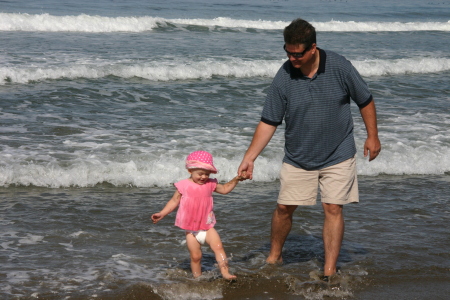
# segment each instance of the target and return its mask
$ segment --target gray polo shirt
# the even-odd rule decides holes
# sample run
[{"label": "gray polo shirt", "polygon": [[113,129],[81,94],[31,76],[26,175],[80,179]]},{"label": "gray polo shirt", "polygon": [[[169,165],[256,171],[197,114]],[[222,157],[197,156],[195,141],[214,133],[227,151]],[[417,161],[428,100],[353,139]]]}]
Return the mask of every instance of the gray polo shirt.
[{"label": "gray polo shirt", "polygon": [[353,121],[350,109],[350,98],[361,108],[372,102],[372,96],[367,85],[353,66],[346,58],[331,51],[318,48],[320,55],[320,62],[318,71],[312,79],[303,75],[299,69],[294,68],[289,60],[284,63],[277,73],[268,91],[262,114],[261,121],[274,126],[280,125],[284,119],[286,124],[285,133],[285,156],[283,161],[294,166],[308,170],[316,170],[337,164],[353,157],[356,151],[353,133]]}]

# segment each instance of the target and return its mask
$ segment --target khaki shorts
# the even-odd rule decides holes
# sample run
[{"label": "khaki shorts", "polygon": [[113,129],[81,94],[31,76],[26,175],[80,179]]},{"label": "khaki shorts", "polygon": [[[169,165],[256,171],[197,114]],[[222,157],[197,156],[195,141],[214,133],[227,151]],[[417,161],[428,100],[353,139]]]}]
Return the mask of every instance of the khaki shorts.
[{"label": "khaki shorts", "polygon": [[300,168],[295,167],[284,162],[280,172],[280,180],[281,186],[278,200],[278,204],[289,205],[312,205],[316,204],[318,189],[320,188],[321,202],[326,203],[343,205],[353,202],[359,202],[358,186],[356,168],[356,161],[354,157],[338,164],[319,170],[308,171]]}]

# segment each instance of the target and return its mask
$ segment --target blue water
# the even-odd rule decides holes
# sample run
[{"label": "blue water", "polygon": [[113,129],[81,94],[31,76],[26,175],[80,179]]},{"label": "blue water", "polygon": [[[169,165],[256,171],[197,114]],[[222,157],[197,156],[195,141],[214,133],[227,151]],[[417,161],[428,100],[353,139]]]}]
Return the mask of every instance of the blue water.
[{"label": "blue water", "polygon": [[[450,162],[450,1],[444,1],[191,1],[11,1],[0,1],[0,193],[0,221],[4,229],[0,237],[0,284],[4,298],[85,299],[113,292],[126,298],[128,288],[151,290],[153,297],[172,299],[255,298],[283,293],[284,297],[319,299],[327,296],[375,299],[388,281],[396,284],[399,299],[411,299],[402,284],[425,284],[425,294],[439,290],[434,299],[446,294],[438,278],[448,280],[448,233],[444,230],[449,218],[448,203]],[[368,83],[376,101],[382,151],[376,160],[369,163],[362,155],[365,130],[357,108],[353,106],[358,169],[361,180],[361,204],[348,209],[345,253],[340,262],[349,283],[337,293],[315,286],[309,293],[305,284],[321,267],[320,225],[322,215],[319,207],[298,211],[298,225],[285,249],[289,264],[274,270],[261,267],[267,252],[270,217],[276,196],[283,141],[283,125],[256,162],[255,180],[241,184],[229,197],[217,198],[218,229],[223,230],[226,246],[235,257],[231,267],[245,279],[235,295],[215,281],[210,284],[191,282],[183,236],[169,221],[154,227],[147,216],[160,209],[173,193],[172,183],[186,177],[183,160],[189,152],[203,148],[213,153],[221,182],[233,178],[258,122],[266,91],[274,75],[286,58],[283,49],[282,29],[298,16],[310,21],[318,30],[318,46],[345,55]],[[254,286],[253,277],[260,278],[255,284],[287,283],[263,294]],[[206,254],[207,281],[217,276],[212,257]],[[389,251],[397,241],[405,251]],[[415,262],[418,257],[427,257],[427,263]],[[199,283],[204,294],[195,294]]]}]

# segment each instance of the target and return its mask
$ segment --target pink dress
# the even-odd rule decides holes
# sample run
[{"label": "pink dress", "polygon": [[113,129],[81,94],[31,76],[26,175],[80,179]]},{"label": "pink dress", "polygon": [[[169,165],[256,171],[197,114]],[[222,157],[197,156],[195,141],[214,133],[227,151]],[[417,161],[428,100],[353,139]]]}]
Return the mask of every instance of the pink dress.
[{"label": "pink dress", "polygon": [[217,179],[208,179],[205,184],[201,185],[195,183],[189,179],[185,179],[174,184],[175,186],[182,196],[180,202],[175,221],[175,225],[185,230],[194,231],[203,230],[207,230],[215,226],[216,221],[213,209],[213,199],[212,194],[217,185]]}]

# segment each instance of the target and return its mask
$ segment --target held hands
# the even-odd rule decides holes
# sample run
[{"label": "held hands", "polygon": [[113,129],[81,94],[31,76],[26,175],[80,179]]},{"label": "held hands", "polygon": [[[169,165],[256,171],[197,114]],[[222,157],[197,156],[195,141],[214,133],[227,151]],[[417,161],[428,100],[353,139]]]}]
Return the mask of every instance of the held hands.
[{"label": "held hands", "polygon": [[238,169],[238,176],[247,179],[253,179],[252,174],[253,176],[253,162],[248,162],[242,161],[242,162]]},{"label": "held hands", "polygon": [[246,171],[243,171],[240,173],[241,174],[235,177],[238,181],[243,181],[249,179],[249,177],[247,175]]}]

